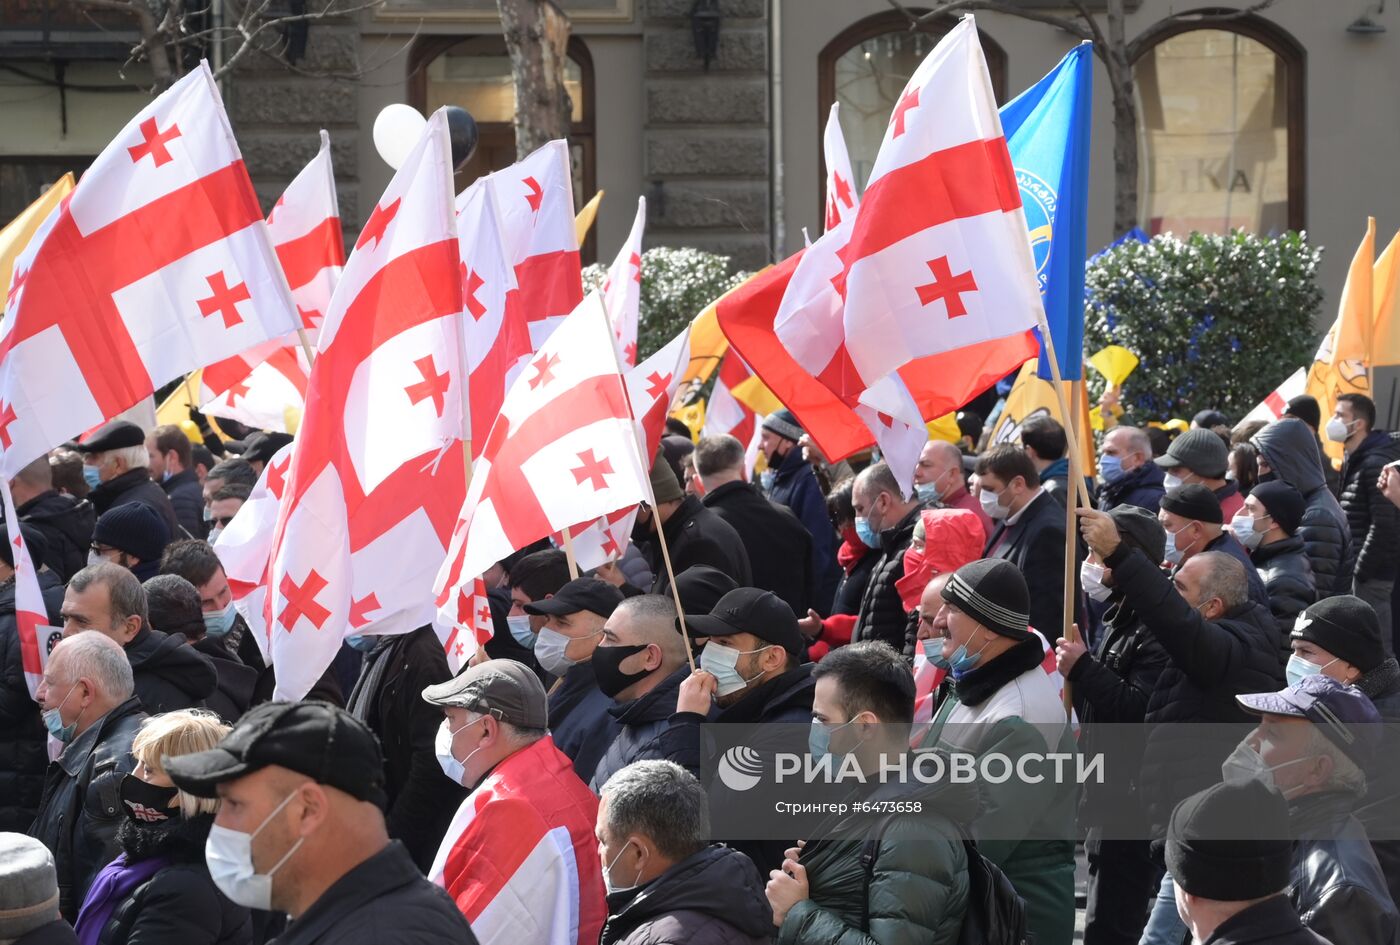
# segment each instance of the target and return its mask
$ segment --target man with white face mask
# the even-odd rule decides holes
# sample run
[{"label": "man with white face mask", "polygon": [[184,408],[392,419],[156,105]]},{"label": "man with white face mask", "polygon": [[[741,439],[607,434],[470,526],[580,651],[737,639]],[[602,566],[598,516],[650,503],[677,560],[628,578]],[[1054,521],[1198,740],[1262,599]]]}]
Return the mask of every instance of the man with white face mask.
[{"label": "man with white face mask", "polygon": [[1225,526],[1226,520],[1218,498],[1204,485],[1193,483],[1167,490],[1161,501],[1158,517],[1167,535],[1164,557],[1174,573],[1195,555],[1207,552],[1222,552],[1235,558],[1244,566],[1251,600],[1265,607],[1269,604],[1268,594],[1245,548]]},{"label": "man with white face mask", "polygon": [[1366,773],[1382,736],[1381,719],[1371,701],[1358,690],[1319,673],[1280,691],[1236,696],[1239,706],[1262,719],[1224,764],[1221,771],[1226,782],[1258,780],[1280,792],[1289,803],[1290,832],[1294,838],[1289,896],[1305,926],[1332,942],[1394,943],[1400,940],[1400,918],[1364,828],[1351,811],[1357,800],[1366,793]]},{"label": "man with white face mask", "polygon": [[1316,580],[1301,537],[1296,533],[1306,505],[1299,492],[1286,482],[1277,480],[1256,484],[1240,512],[1231,520],[1230,527],[1235,537],[1248,551],[1268,595],[1270,609],[1284,635],[1291,632],[1298,614],[1317,599]]},{"label": "man with white face mask", "polygon": [[593,833],[598,803],[546,731],[549,721],[545,692],[537,677],[523,665],[509,660],[494,660],[468,668],[450,681],[422,690],[422,700],[441,709],[444,717],[437,736],[437,759],[446,777],[472,791],[458,808],[428,873],[430,880],[447,891],[482,943],[508,945],[595,945],[606,915],[602,870]]},{"label": "man with white face mask", "polygon": [[191,795],[222,800],[206,845],[206,861],[213,881],[228,899],[249,909],[286,912],[291,922],[277,941],[282,945],[380,945],[386,943],[475,943],[470,928],[448,898],[421,875],[402,844],[388,839],[382,809],[385,802],[382,759],[373,733],[343,710],[319,702],[276,703],[254,707],[215,749],[166,759],[165,770],[177,787]]}]

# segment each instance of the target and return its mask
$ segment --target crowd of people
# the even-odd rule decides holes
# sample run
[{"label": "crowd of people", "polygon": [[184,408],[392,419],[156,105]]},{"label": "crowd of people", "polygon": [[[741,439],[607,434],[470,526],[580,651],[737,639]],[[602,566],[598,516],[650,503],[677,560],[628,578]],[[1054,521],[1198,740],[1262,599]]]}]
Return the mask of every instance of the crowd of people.
[{"label": "crowd of people", "polygon": [[[272,701],[276,671],[234,602],[217,543],[286,435],[257,433],[234,443],[118,421],[25,467],[11,484],[22,534],[59,640],[47,655],[36,697],[27,688],[15,600],[13,542],[0,542],[0,941],[30,945],[394,943],[937,943],[1025,941],[1098,945],[1400,944],[1400,843],[1393,827],[1400,780],[1376,763],[1397,748],[1383,723],[1400,721],[1396,580],[1400,554],[1400,437],[1378,429],[1371,400],[1345,394],[1329,419],[1305,396],[1273,423],[1231,426],[1218,411],[1202,411],[1184,432],[1113,425],[1099,441],[1090,506],[1072,515],[1067,432],[1048,415],[1026,420],[1015,443],[979,444],[982,423],[968,415],[961,443],[928,442],[907,495],[884,461],[828,462],[787,409],[762,420],[763,474],[749,475],[744,445],[728,435],[698,439],[674,420],[650,471],[655,506],[641,508],[625,555],[582,576],[548,538],[517,551],[486,573],[494,635],[455,675],[434,626],[392,636],[348,635],[338,657],[301,702]],[[713,837],[707,728],[727,723],[807,725],[811,754],[840,756],[867,774],[912,751],[1093,753],[1103,723],[1146,723],[1131,778],[1102,785],[1009,780],[878,787],[882,801],[919,800],[922,811],[780,840]],[[1087,906],[1076,911],[1076,841],[1088,862]],[[1335,470],[1322,447],[1324,434],[1345,456]]]}]

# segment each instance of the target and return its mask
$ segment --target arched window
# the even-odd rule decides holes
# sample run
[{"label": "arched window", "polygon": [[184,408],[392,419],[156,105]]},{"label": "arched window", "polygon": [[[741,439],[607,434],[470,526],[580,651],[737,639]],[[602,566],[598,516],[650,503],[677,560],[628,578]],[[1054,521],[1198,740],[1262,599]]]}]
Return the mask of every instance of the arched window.
[{"label": "arched window", "polygon": [[1215,27],[1168,30],[1134,64],[1139,124],[1139,222],[1148,233],[1198,231],[1221,233],[1237,228],[1268,234],[1304,227],[1303,108],[1304,97],[1303,52],[1296,42],[1264,20],[1248,19]]},{"label": "arched window", "polygon": [[[864,188],[897,98],[920,62],[956,21],[935,19],[911,32],[907,18],[897,11],[885,11],[857,22],[833,39],[819,54],[818,97],[820,110],[816,146],[821,152],[821,136],[831,104],[839,101],[841,124],[846,139],[858,188]],[[1006,56],[1001,47],[981,32],[981,40],[994,91],[999,102],[1005,100]],[[821,179],[826,178],[823,165]]]},{"label": "arched window", "polygon": [[[473,159],[455,176],[458,193],[479,176],[508,166],[517,160],[514,129],[515,98],[509,57],[502,37],[482,35],[464,39],[457,37],[426,37],[414,44],[409,63],[409,96],[411,104],[427,114],[444,105],[458,105],[468,110],[478,122],[479,144]],[[594,150],[593,64],[585,43],[577,36],[569,38],[566,85],[572,104],[570,139],[575,203],[580,206],[593,195],[595,187]],[[583,255],[592,258],[592,234]]]}]

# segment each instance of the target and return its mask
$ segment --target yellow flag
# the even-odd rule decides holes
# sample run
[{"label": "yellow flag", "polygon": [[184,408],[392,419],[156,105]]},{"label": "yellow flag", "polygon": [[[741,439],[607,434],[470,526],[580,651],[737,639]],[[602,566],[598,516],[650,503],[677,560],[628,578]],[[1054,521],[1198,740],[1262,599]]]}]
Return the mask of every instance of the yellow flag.
[{"label": "yellow flag", "polygon": [[[1368,371],[1374,320],[1375,218],[1368,218],[1366,233],[1353,258],[1342,294],[1337,318],[1324,339],[1309,370],[1306,392],[1317,399],[1324,421],[1334,412],[1337,397],[1344,393],[1371,394]],[[1343,444],[1324,441],[1324,449],[1336,466],[1342,460]]]},{"label": "yellow flag", "polygon": [[[1066,420],[1062,415],[1052,382],[1039,378],[1037,374],[1037,361],[1033,358],[1022,367],[1007,397],[989,444],[1019,443],[1022,424],[1033,416],[1048,415],[1068,427]],[[1094,464],[1093,437],[1088,433],[1089,425],[1087,393],[1081,393],[1078,409],[1077,428],[1084,470],[1093,470]],[[1075,404],[1071,404],[1069,409],[1076,410]]]},{"label": "yellow flag", "polygon": [[74,189],[75,181],[72,173],[68,172],[0,231],[0,312],[3,310],[10,288],[14,265],[17,258],[28,245],[38,228],[57,205]]},{"label": "yellow flag", "polygon": [[708,305],[691,323],[690,346],[690,361],[681,382],[693,382],[697,386],[704,383],[718,367],[730,344],[722,333],[717,318],[717,306],[723,299],[771,267],[764,267]]},{"label": "yellow flag", "polygon": [[1089,358],[1087,362],[1104,376],[1110,387],[1120,386],[1139,364],[1139,358],[1133,352],[1119,345],[1109,345]]},{"label": "yellow flag", "polygon": [[[197,398],[201,383],[202,370],[195,370],[155,409],[155,421],[157,425],[174,425],[182,428],[193,443],[200,442],[202,438],[188,415],[191,407],[198,408]],[[218,425],[214,417],[206,415],[206,420],[215,434],[225,439],[229,438]]]},{"label": "yellow flag", "polygon": [[1398,232],[1376,262],[1373,272],[1373,296],[1374,314],[1370,363],[1373,394],[1377,409],[1377,429],[1395,430],[1400,427],[1400,234]]},{"label": "yellow flag", "polygon": [[584,242],[595,221],[598,209],[605,192],[600,189],[583,207],[576,216],[575,222],[576,242],[580,245]]},{"label": "yellow flag", "polygon": [[757,413],[761,419],[782,408],[783,404],[756,374],[750,376],[730,390],[735,399]]},{"label": "yellow flag", "polygon": [[931,439],[941,440],[956,444],[960,442],[962,433],[957,423],[955,412],[951,412],[927,422],[926,426]]},{"label": "yellow flag", "polygon": [[706,401],[701,398],[692,403],[681,406],[671,412],[670,416],[678,419],[685,424],[691,432],[692,439],[698,439],[704,426]]}]

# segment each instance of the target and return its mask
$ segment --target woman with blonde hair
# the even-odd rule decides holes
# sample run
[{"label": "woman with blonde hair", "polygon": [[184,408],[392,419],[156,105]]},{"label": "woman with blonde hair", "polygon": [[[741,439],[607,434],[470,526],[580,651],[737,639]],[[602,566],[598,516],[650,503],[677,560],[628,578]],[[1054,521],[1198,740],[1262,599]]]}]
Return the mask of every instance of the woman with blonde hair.
[{"label": "woman with blonde hair", "polygon": [[215,886],[206,867],[204,847],[220,801],[195,797],[178,790],[164,771],[163,759],[213,749],[230,729],[211,712],[191,709],[166,713],[146,719],[131,746],[137,768],[119,783],[122,822],[116,837],[122,853],[99,873],[91,886],[74,927],[81,945],[121,945],[138,941],[144,945],[246,945],[254,938],[249,910],[230,902]]}]

